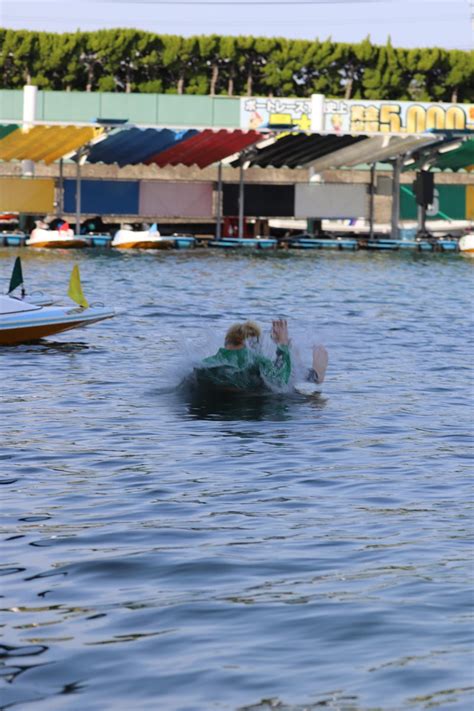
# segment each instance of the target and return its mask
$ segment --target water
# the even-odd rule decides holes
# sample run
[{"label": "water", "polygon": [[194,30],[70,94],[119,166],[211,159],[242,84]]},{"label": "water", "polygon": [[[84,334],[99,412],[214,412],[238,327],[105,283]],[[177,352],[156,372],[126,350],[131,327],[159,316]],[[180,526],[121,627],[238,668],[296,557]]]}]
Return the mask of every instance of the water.
[{"label": "water", "polygon": [[[115,319],[41,343],[2,349],[1,532],[2,547],[1,588],[3,666],[0,707],[39,711],[74,710],[258,711],[446,709],[473,708],[472,609],[472,524],[469,451],[472,410],[472,263],[458,255],[297,254],[241,255],[200,252],[170,254],[38,253],[22,250],[23,268],[30,289],[41,288],[54,296],[65,294],[72,263],[79,262],[86,295],[125,311]],[[215,404],[191,401],[174,387],[195,359],[214,350],[230,323],[251,317],[265,326],[276,317],[288,317],[294,344],[308,360],[311,341],[325,342],[331,358],[321,396],[274,395]],[[16,250],[0,250],[1,282],[6,289]]]}]

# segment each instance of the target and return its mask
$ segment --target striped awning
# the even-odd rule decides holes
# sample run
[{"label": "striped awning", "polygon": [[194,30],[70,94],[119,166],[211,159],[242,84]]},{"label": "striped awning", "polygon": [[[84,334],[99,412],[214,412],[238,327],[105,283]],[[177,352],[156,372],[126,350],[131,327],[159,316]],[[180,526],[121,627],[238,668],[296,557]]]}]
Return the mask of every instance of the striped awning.
[{"label": "striped awning", "polygon": [[[42,125],[33,127],[27,130],[15,126],[14,130],[6,131],[4,135],[0,134],[0,160],[6,161],[15,160],[22,160],[43,161],[48,164],[69,154],[73,153],[87,143],[96,138],[103,132],[103,128],[86,126],[50,126]],[[3,129],[11,129],[11,126],[2,126]]]},{"label": "striped awning", "polygon": [[196,135],[199,131],[192,129],[178,131],[167,129],[129,127],[120,129],[116,129],[102,141],[91,148],[87,161],[93,163],[118,164],[119,166],[132,165],[148,162],[154,156]]}]

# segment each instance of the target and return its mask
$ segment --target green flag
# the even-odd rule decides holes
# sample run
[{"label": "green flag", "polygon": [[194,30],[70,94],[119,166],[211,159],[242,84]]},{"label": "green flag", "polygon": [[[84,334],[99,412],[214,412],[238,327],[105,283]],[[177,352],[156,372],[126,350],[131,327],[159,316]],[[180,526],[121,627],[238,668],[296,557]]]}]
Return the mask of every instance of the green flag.
[{"label": "green flag", "polygon": [[23,285],[23,277],[20,257],[17,257],[15,261],[12,273],[8,292],[9,294],[15,290],[18,286]]}]

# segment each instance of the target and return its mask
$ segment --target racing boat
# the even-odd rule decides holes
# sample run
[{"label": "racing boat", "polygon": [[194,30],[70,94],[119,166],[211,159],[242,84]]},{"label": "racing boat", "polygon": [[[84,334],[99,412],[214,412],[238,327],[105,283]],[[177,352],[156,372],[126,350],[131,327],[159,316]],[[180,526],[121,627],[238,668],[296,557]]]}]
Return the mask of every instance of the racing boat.
[{"label": "racing boat", "polygon": [[88,325],[115,316],[114,311],[101,305],[89,305],[82,292],[77,264],[73,269],[71,276],[68,293],[69,297],[77,303],[73,306],[49,305],[45,306],[10,295],[0,295],[0,345],[12,345],[34,341],[68,330]]}]

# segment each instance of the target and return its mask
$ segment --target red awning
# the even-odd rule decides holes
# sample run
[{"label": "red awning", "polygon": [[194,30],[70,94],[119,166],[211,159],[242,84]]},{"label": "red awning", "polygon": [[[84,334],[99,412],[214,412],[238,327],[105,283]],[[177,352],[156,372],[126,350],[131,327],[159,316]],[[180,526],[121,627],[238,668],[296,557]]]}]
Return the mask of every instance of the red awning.
[{"label": "red awning", "polygon": [[178,144],[158,153],[154,156],[146,160],[146,164],[154,163],[161,167],[169,165],[196,165],[203,168],[227,157],[261,140],[263,136],[258,131],[224,130],[215,131],[207,129]]}]

